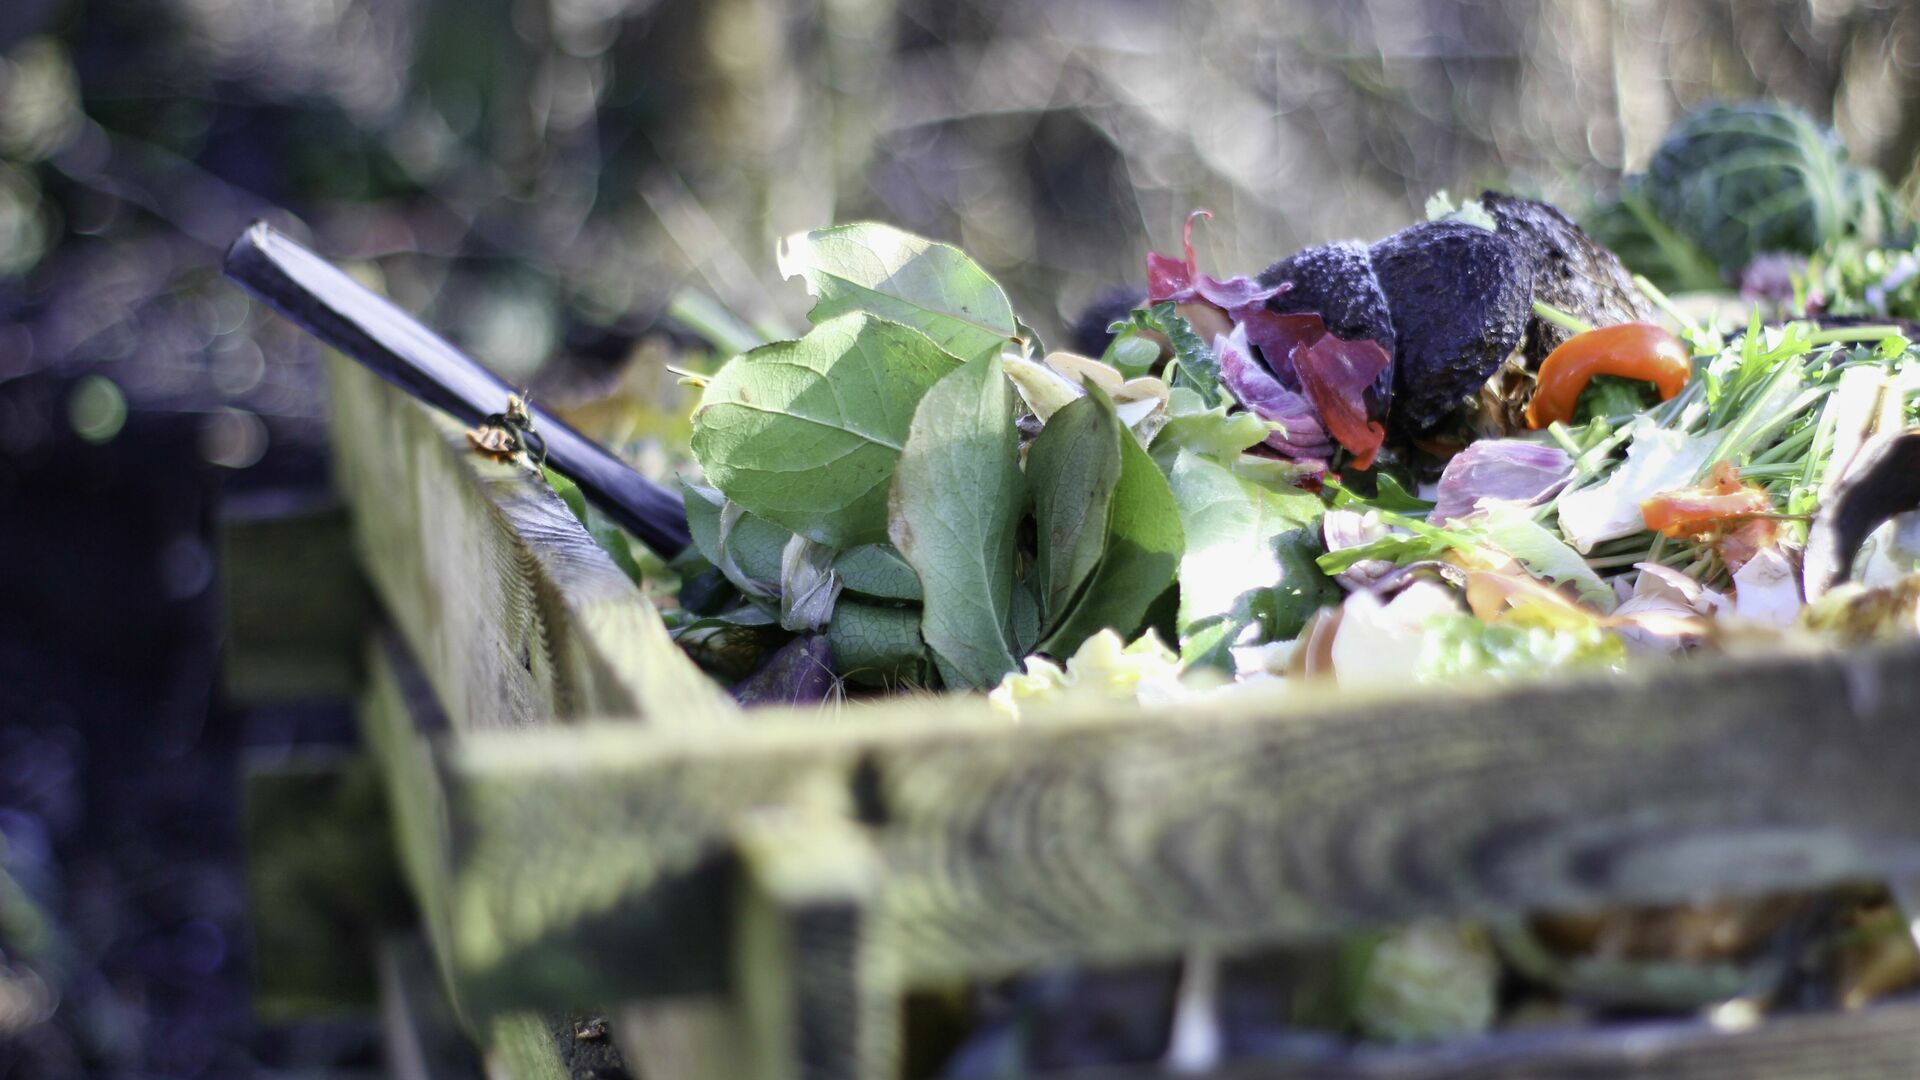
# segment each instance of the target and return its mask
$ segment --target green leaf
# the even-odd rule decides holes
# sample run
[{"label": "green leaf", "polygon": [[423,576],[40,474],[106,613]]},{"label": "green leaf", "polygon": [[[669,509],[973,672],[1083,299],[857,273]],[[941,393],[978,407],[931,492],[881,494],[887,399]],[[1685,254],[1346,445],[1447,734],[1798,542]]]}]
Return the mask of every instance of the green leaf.
[{"label": "green leaf", "polygon": [[1334,493],[1331,504],[1334,509],[1383,510],[1404,514],[1425,515],[1437,505],[1434,501],[1422,499],[1411,493],[1391,474],[1380,472],[1375,476],[1375,494],[1369,498],[1353,491],[1337,481],[1327,480],[1326,487]]},{"label": "green leaf", "polygon": [[751,513],[834,548],[843,549],[886,539],[888,486],[921,396],[960,362],[917,331],[858,312],[822,323],[800,340],[763,346],[731,361],[714,378],[695,417],[691,448],[712,484]]},{"label": "green leaf", "polygon": [[928,678],[926,648],[920,633],[920,609],[913,607],[876,605],[843,599],[836,607],[827,630],[836,671],[849,682],[865,686],[895,688],[924,685]]},{"label": "green leaf", "polygon": [[842,552],[834,559],[833,568],[841,577],[847,592],[874,599],[918,603],[922,598],[920,583],[912,568],[894,548],[885,544],[868,544]]},{"label": "green leaf", "polygon": [[1466,519],[1472,529],[1489,543],[1511,555],[1533,574],[1558,584],[1572,585],[1583,601],[1603,612],[1611,612],[1617,604],[1616,595],[1583,558],[1551,531],[1536,521],[1531,511],[1513,506],[1497,506]]},{"label": "green leaf", "polygon": [[1186,543],[1179,512],[1167,480],[1142,447],[1125,431],[1109,398],[1097,388],[1089,388],[1089,401],[1096,403],[1117,445],[1120,474],[1104,519],[1104,553],[1070,609],[1055,616],[1055,625],[1041,644],[1041,650],[1053,656],[1071,656],[1087,638],[1107,627],[1128,639],[1134,636],[1158,595],[1173,581]]},{"label": "green leaf", "polygon": [[1222,462],[1232,462],[1249,448],[1262,442],[1270,433],[1271,427],[1252,412],[1240,411],[1229,415],[1225,404],[1207,405],[1196,391],[1186,387],[1176,387],[1171,390],[1168,407],[1168,420],[1151,445],[1153,457],[1164,471],[1170,471],[1180,451],[1185,450]]},{"label": "green leaf", "polygon": [[1122,473],[1121,445],[1123,430],[1107,398],[1097,392],[1071,400],[1051,417],[1028,449],[1027,478],[1034,496],[1038,543],[1036,577],[1043,619],[1054,620],[1064,614],[1083,583],[1099,563],[1106,548],[1109,509]]},{"label": "green leaf", "polygon": [[1035,584],[1030,576],[1017,582],[1014,589],[1011,616],[1013,651],[1014,657],[1025,657],[1037,646],[1042,630],[1040,606],[1035,596]]},{"label": "green leaf", "polygon": [[1418,670],[1420,681],[1443,681],[1466,678],[1480,681],[1527,679],[1557,669],[1573,667],[1620,667],[1626,660],[1625,644],[1618,635],[1601,628],[1597,622],[1576,628],[1555,628],[1486,623],[1465,613],[1433,620],[1423,637]]},{"label": "green leaf", "polygon": [[892,486],[890,535],[894,545],[918,573],[925,595],[921,629],[948,687],[989,688],[1017,664],[1010,650],[1015,558],[1015,529],[1025,510],[1026,488],[1019,468],[1012,395],[997,352],[972,360],[940,380],[924,397],[914,415]]},{"label": "green leaf", "polygon": [[1153,368],[1160,360],[1162,346],[1156,341],[1131,330],[1114,336],[1100,359],[1118,370],[1128,379],[1151,374]]},{"label": "green leaf", "polygon": [[1272,609],[1267,593],[1278,588],[1319,588],[1291,580],[1279,553],[1279,539],[1290,531],[1317,523],[1324,510],[1318,498],[1304,491],[1276,492],[1246,480],[1216,462],[1184,450],[1176,460],[1169,481],[1186,541],[1179,569],[1181,596],[1179,622],[1183,652],[1199,651],[1215,662],[1241,629],[1262,618],[1262,608]]},{"label": "green leaf", "polygon": [[1177,313],[1175,303],[1164,301],[1145,309],[1137,309],[1131,313],[1130,324],[1135,330],[1152,330],[1164,335],[1172,345],[1175,366],[1172,385],[1193,390],[1207,407],[1221,405],[1224,400],[1220,386],[1220,367],[1212,349],[1192,328],[1187,319]]},{"label": "green leaf", "polygon": [[953,355],[966,359],[997,353],[1023,337],[1007,297],[998,284],[959,249],[879,224],[861,223],[796,234],[780,242],[776,259],[783,278],[802,277],[817,302],[808,317],[818,325],[847,312],[864,311],[918,329]]},{"label": "green leaf", "polygon": [[1362,562],[1382,559],[1400,566],[1438,558],[1459,546],[1448,539],[1418,534],[1392,533],[1369,542],[1322,554],[1315,560],[1318,568],[1328,574],[1339,574]]}]

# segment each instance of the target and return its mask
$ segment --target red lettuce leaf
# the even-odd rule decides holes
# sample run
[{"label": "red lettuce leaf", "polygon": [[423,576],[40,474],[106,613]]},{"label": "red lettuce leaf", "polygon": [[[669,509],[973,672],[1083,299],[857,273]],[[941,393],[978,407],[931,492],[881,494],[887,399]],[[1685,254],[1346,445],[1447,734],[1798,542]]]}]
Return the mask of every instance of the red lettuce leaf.
[{"label": "red lettuce leaf", "polygon": [[[1267,310],[1267,301],[1290,287],[1285,282],[1268,287],[1243,276],[1222,281],[1199,272],[1192,242],[1193,221],[1212,214],[1198,209],[1188,216],[1183,233],[1184,262],[1155,252],[1148,255],[1148,303],[1205,304],[1223,310],[1233,325],[1231,334],[1214,338],[1223,380],[1248,409],[1288,427],[1277,444],[1271,437],[1267,444],[1296,459],[1322,457],[1328,434],[1354,456],[1356,468],[1369,468],[1384,437],[1385,402],[1379,392],[1368,393],[1390,368],[1391,356],[1374,340],[1348,341],[1331,334],[1318,314],[1283,315]],[[1271,376],[1253,359],[1248,345],[1257,347],[1271,369]],[[1230,374],[1227,354],[1238,346]]]},{"label": "red lettuce leaf", "polygon": [[1311,402],[1303,394],[1288,389],[1251,355],[1245,324],[1239,324],[1230,335],[1216,337],[1213,348],[1219,360],[1221,380],[1240,403],[1262,419],[1283,425],[1283,430],[1272,431],[1264,443],[1292,460],[1323,462],[1333,453],[1333,446],[1322,426]]},{"label": "red lettuce leaf", "polygon": [[1573,474],[1572,458],[1558,447],[1515,439],[1477,440],[1449,460],[1438,482],[1438,501],[1426,520],[1436,526],[1474,512],[1482,498],[1510,501],[1526,506],[1538,505],[1558,491]]},{"label": "red lettuce leaf", "polygon": [[1261,304],[1290,287],[1285,284],[1266,286],[1251,278],[1240,276],[1222,280],[1213,278],[1198,271],[1192,239],[1195,218],[1212,218],[1209,211],[1197,210],[1189,215],[1183,230],[1184,263],[1156,252],[1148,254],[1148,297],[1150,304],[1170,300],[1177,304],[1204,302],[1224,310],[1236,321],[1240,321],[1234,310]]}]

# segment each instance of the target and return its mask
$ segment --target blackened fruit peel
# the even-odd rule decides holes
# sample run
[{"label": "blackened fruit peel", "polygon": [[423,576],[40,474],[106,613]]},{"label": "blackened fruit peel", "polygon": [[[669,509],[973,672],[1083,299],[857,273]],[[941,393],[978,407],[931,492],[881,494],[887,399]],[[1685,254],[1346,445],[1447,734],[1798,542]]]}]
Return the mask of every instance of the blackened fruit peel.
[{"label": "blackened fruit peel", "polygon": [[[1657,313],[1631,277],[1621,260],[1551,204],[1488,191],[1480,200],[1498,226],[1499,234],[1515,244],[1532,267],[1532,298],[1596,327],[1624,323],[1656,321]],[[1572,335],[1572,331],[1532,315],[1527,328],[1525,356],[1529,369],[1537,369],[1547,356]]]},{"label": "blackened fruit peel", "polygon": [[1509,239],[1476,225],[1452,220],[1416,224],[1371,246],[1371,263],[1391,310],[1395,334],[1393,403],[1388,422],[1398,434],[1411,438],[1426,433],[1478,391],[1523,341],[1531,314],[1533,267],[1520,248]]}]

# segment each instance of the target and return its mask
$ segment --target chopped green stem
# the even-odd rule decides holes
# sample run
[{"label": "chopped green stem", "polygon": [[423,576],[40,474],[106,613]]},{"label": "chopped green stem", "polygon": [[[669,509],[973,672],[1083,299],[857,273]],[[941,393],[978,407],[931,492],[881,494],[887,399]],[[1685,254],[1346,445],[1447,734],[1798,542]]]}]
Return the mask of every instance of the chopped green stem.
[{"label": "chopped green stem", "polygon": [[719,351],[731,355],[743,353],[763,344],[764,340],[717,300],[696,289],[684,288],[673,294],[668,306],[668,314]]},{"label": "chopped green stem", "polygon": [[1902,328],[1892,325],[1866,325],[1831,328],[1815,331],[1808,336],[1808,342],[1814,346],[1837,343],[1876,343],[1893,337],[1902,336]]},{"label": "chopped green stem", "polygon": [[1583,449],[1572,437],[1565,424],[1555,420],[1555,422],[1550,423],[1547,430],[1550,437],[1564,450],[1572,457],[1577,458],[1583,454]]},{"label": "chopped green stem", "polygon": [[1800,456],[1814,440],[1816,433],[1815,426],[1808,425],[1788,436],[1764,452],[1754,457],[1751,464],[1756,467],[1786,464],[1792,473],[1800,470]]},{"label": "chopped green stem", "polygon": [[1633,278],[1634,283],[1653,304],[1691,333],[1698,334],[1702,328],[1693,320],[1679,310],[1665,293],[1645,276],[1636,274]]},{"label": "chopped green stem", "polygon": [[1540,300],[1534,300],[1532,306],[1536,315],[1548,322],[1577,334],[1593,330],[1593,326]]},{"label": "chopped green stem", "polygon": [[1588,566],[1596,570],[1613,569],[1632,566],[1642,562],[1655,561],[1647,551],[1641,550],[1603,557],[1589,557],[1585,560]]}]

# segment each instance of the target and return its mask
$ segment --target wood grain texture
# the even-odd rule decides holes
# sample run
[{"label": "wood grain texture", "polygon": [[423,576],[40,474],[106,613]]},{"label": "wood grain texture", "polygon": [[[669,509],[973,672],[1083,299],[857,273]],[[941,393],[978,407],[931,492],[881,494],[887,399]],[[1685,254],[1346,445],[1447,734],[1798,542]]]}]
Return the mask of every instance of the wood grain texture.
[{"label": "wood grain texture", "polygon": [[287,502],[281,499],[238,498],[223,504],[220,523],[222,592],[225,618],[223,673],[228,694],[239,704],[351,698],[359,680],[360,645],[372,607],[351,550],[349,523],[343,508],[334,500]]},{"label": "wood grain texture", "polygon": [[[226,273],[279,313],[408,393],[470,425],[499,410],[516,388],[477,363],[400,308],[264,222],[256,222],[234,241],[223,263]],[[549,459],[560,472],[573,478],[586,496],[663,556],[670,557],[688,545],[688,528],[680,496],[642,475],[541,408],[537,402],[526,403],[549,448]]]},{"label": "wood grain texture", "polygon": [[[1850,654],[1701,661],[1606,679],[1404,694],[1246,693],[1171,710],[1094,709],[1009,723],[976,701],[923,699],[830,712],[757,713],[748,725],[674,649],[651,610],[530,473],[469,455],[459,431],[355,370],[337,367],[342,471],[372,583],[419,654],[432,694],[376,667],[367,699],[368,735],[387,773],[402,861],[463,1014],[532,1030],[529,1011],[627,1003],[615,1027],[628,1046],[662,1047],[668,1075],[738,1075],[722,1046],[746,1038],[768,1074],[823,1060],[878,1074],[897,1035],[874,1007],[894,989],[1006,974],[1043,964],[1169,957],[1190,946],[1307,941],[1418,916],[1482,916],[1682,899],[1920,873],[1920,643]],[[1915,1076],[1914,1016],[1897,1006],[1855,1015],[1780,1019],[1736,1036],[1688,1024],[1501,1040],[1430,1052],[1368,1052],[1335,1062],[1232,1070],[1222,1077]],[[825,825],[826,853],[802,833],[754,830],[798,811]],[[853,857],[859,874],[825,871]],[[432,720],[437,694],[452,725]]]},{"label": "wood grain texture", "polygon": [[[1584,1029],[1508,1033],[1435,1048],[1361,1050],[1335,1060],[1288,1063],[1251,1063],[1221,1068],[1202,1080],[1905,1080],[1920,1075],[1920,1006],[1895,1003],[1857,1012],[1776,1017],[1747,1030],[1722,1031],[1700,1022],[1645,1022]],[[1052,1074],[1048,1080],[1164,1080],[1167,1074],[1157,1068],[1083,1070]]]},{"label": "wood grain texture", "polygon": [[462,730],[509,729],[590,715],[634,717],[655,725],[719,723],[737,712],[672,644],[653,607],[589,537],[540,477],[524,464],[493,462],[472,451],[458,424],[413,402],[365,371],[337,357],[331,362],[337,482],[352,504],[356,544],[370,581],[425,671],[449,718]]},{"label": "wood grain texture", "polygon": [[[532,739],[473,735],[441,748],[459,846],[451,855],[457,948],[508,1000],[535,985],[507,973],[571,965],[609,998],[722,989],[722,925],[703,918],[727,903],[721,877],[734,822],[838,788],[859,811],[883,866],[875,930],[910,985],[1002,974],[1040,963],[1171,955],[1183,946],[1305,940],[1424,915],[1480,916],[1736,893],[1910,873],[1920,865],[1920,739],[1920,646],[1907,645],[1843,658],[1783,657],[1764,664],[1703,662],[1617,679],[1402,698],[1285,700],[1256,693],[1157,716],[1134,710],[1010,724],[965,701],[857,711],[839,721],[798,713],[731,730],[655,732],[593,724]],[[612,970],[593,959],[614,949],[672,961]],[[651,914],[655,926],[606,918],[614,911]]]}]

